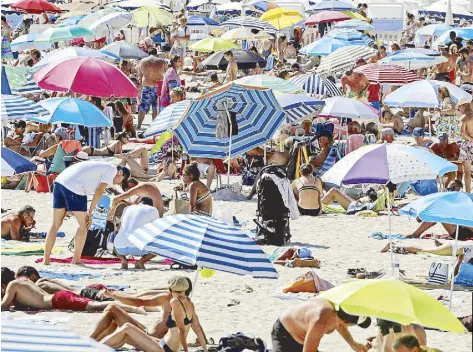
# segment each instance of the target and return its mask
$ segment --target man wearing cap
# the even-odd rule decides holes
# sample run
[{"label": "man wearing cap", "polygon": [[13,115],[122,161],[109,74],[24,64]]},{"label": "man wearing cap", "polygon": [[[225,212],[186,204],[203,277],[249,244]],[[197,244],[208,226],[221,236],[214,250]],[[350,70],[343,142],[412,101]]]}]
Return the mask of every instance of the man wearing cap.
[{"label": "man wearing cap", "polygon": [[473,111],[471,108],[470,101],[464,98],[460,98],[458,104],[458,109],[462,115],[461,122],[461,126],[460,133],[462,140],[460,147],[459,160],[463,165],[464,179],[465,191],[470,194],[471,190],[471,177],[473,157]]},{"label": "man wearing cap", "polygon": [[321,151],[316,155],[310,157],[309,162],[312,166],[314,168],[314,172],[317,172],[324,164],[330,152],[333,142],[333,134],[326,130],[321,132],[318,140]]},{"label": "man wearing cap", "polygon": [[[452,161],[457,161],[459,156],[460,151],[457,143],[449,143],[448,138],[448,133],[442,133],[439,137],[439,142],[432,145],[431,149],[433,153],[447,160]],[[450,172],[446,174],[447,178],[445,183],[446,187],[455,177],[455,172]]]},{"label": "man wearing cap", "polygon": [[[50,265],[50,255],[55,242],[57,233],[61,226],[67,212],[71,212],[77,220],[79,225],[75,237],[75,242],[74,253],[72,264],[80,264],[81,253],[85,243],[86,238],[86,234],[91,223],[92,214],[99,200],[108,186],[119,185],[126,189],[128,185],[128,180],[130,176],[130,171],[127,167],[113,165],[106,162],[90,161],[85,161],[71,166],[62,172],[55,180],[53,190],[53,219],[52,224],[46,238],[44,257],[44,265]],[[92,201],[89,209],[87,210],[87,195],[93,195]]]},{"label": "man wearing cap", "polygon": [[369,327],[371,323],[371,318],[354,316],[348,314],[341,309],[337,311],[332,303],[322,298],[316,298],[291,308],[282,314],[273,326],[272,335],[272,340],[273,352],[314,352],[318,350],[321,341],[325,334],[330,334],[336,330],[349,345],[353,351],[362,352],[368,351],[367,346],[356,342],[350,333],[347,327],[357,325],[363,328]]},{"label": "man wearing cap", "polygon": [[4,146],[7,148],[19,153],[21,148],[21,145],[23,140],[26,127],[26,122],[24,121],[18,121],[14,123],[14,132],[12,137],[6,137],[4,140]]}]

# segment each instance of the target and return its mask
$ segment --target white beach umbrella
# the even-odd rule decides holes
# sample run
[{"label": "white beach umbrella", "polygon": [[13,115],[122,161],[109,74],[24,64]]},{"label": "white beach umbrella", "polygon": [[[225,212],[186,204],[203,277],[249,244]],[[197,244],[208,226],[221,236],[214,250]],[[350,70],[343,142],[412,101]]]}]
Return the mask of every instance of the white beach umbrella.
[{"label": "white beach umbrella", "polygon": [[110,37],[113,36],[113,32],[120,29],[129,24],[134,15],[128,12],[114,12],[107,15],[88,26],[88,29],[94,32],[97,38],[100,38],[106,36]]},{"label": "white beach umbrella", "polygon": [[258,34],[253,33],[251,29],[247,27],[240,27],[228,31],[222,34],[220,38],[234,41],[232,40],[239,40],[258,39],[267,38],[271,37],[268,33],[260,31]]},{"label": "white beach umbrella", "polygon": [[324,107],[319,115],[346,118],[371,119],[378,119],[378,115],[372,107],[357,100],[351,98],[345,97],[335,96],[337,97],[332,97],[325,100],[325,105]]},{"label": "white beach umbrella", "polygon": [[454,20],[452,11],[451,2],[452,1],[448,0],[447,9],[447,10],[444,23],[448,25],[454,26]]}]

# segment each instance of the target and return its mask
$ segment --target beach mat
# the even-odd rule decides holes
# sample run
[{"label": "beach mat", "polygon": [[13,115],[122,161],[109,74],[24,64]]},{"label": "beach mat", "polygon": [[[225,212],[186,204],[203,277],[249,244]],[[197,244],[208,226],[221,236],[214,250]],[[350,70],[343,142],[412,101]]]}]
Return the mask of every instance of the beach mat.
[{"label": "beach mat", "polygon": [[[8,256],[25,256],[44,255],[44,247],[43,243],[38,245],[20,246],[4,248],[1,248],[1,255]],[[58,254],[65,250],[65,247],[55,247],[52,251],[53,254]]]}]

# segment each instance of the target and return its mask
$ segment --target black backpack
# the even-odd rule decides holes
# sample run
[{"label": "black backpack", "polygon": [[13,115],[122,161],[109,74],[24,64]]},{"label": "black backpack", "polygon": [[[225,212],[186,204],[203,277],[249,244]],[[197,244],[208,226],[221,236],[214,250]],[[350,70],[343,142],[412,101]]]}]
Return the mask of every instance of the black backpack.
[{"label": "black backpack", "polygon": [[[101,257],[107,250],[107,243],[109,235],[114,231],[114,226],[112,222],[108,221],[105,230],[101,229],[88,229],[86,240],[82,252],[81,256],[97,257]],[[70,251],[74,252],[74,239],[72,239],[68,247]]]},{"label": "black backpack", "polygon": [[263,352],[267,351],[264,342],[259,338],[252,338],[247,336],[242,333],[236,333],[220,339],[219,344],[217,351],[234,352],[241,352],[247,350],[255,351],[259,352]]}]

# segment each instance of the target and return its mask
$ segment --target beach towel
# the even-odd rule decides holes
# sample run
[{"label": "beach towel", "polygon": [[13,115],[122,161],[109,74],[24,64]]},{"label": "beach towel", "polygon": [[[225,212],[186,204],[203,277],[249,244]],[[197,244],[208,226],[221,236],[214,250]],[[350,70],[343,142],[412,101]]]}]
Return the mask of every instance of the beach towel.
[{"label": "beach towel", "polygon": [[323,205],[323,213],[326,214],[346,214],[346,210],[340,207],[331,205]]},{"label": "beach towel", "polygon": [[473,287],[473,265],[468,263],[462,263],[460,267],[459,272],[456,278],[455,279],[454,284],[459,285],[471,287]]},{"label": "beach towel", "polygon": [[375,239],[382,240],[389,240],[387,239],[396,240],[404,240],[407,238],[403,235],[399,234],[394,234],[390,235],[384,234],[381,232],[373,232],[370,237]]},{"label": "beach towel", "polygon": [[[44,255],[44,247],[43,243],[38,245],[22,246],[14,246],[6,248],[4,247],[1,248],[1,255],[8,256],[16,255],[17,256],[23,256]],[[52,253],[57,254],[62,252],[66,247],[54,247]]]},{"label": "beach towel", "polygon": [[[121,260],[117,258],[100,258],[94,257],[82,256],[80,261],[84,264],[95,265],[120,264]],[[70,264],[72,260],[72,256],[67,258],[51,258],[50,261],[53,262],[59,263]],[[130,259],[127,261],[131,264],[135,264],[138,260],[134,259]],[[43,262],[43,258],[38,258],[40,259],[35,260],[35,263],[39,263]]]},{"label": "beach towel", "polygon": [[100,138],[101,128],[97,127],[89,127],[88,130],[88,143],[87,145],[94,148],[100,148]]},{"label": "beach towel", "polygon": [[[40,270],[39,273],[41,277],[42,278],[62,280],[78,281],[85,278],[99,278],[103,276],[104,275],[98,274],[89,273],[67,272],[61,272],[45,270]],[[112,275],[116,275],[119,273],[115,273]]]}]

